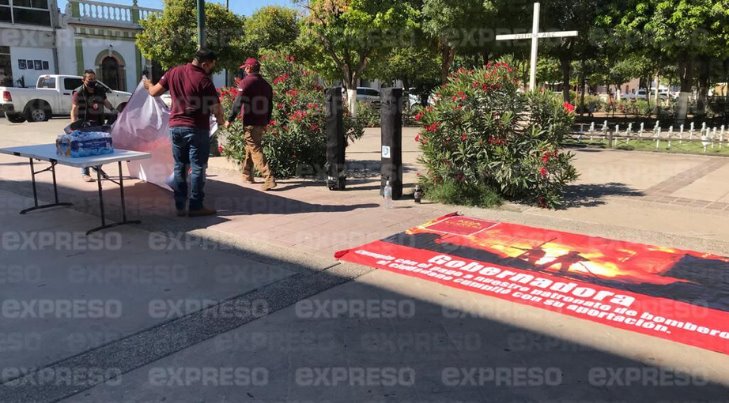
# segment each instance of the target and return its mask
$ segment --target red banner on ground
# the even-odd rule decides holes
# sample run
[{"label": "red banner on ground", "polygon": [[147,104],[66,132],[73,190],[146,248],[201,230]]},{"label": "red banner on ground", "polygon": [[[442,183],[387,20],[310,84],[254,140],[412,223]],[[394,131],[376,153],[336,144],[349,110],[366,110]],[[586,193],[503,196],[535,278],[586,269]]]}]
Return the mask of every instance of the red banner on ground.
[{"label": "red banner on ground", "polygon": [[690,251],[632,243],[500,222],[494,222],[454,215],[448,215],[382,240],[337,253],[336,258],[437,282],[446,285],[541,308],[621,328],[729,354],[729,258]]}]

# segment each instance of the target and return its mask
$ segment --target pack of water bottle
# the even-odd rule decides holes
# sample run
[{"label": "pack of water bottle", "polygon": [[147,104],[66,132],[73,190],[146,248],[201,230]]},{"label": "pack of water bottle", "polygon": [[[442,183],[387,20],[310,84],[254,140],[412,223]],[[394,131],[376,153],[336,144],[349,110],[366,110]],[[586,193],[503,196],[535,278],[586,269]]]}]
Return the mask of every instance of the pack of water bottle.
[{"label": "pack of water bottle", "polygon": [[62,134],[57,137],[56,144],[57,155],[60,155],[72,158],[78,158],[108,154],[110,154],[114,152],[111,134],[100,128],[85,128]]}]

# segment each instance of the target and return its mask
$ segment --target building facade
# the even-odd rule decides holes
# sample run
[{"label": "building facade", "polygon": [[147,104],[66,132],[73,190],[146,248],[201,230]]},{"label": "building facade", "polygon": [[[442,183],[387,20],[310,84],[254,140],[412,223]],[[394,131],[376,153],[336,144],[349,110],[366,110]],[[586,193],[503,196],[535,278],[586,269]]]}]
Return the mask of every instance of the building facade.
[{"label": "building facade", "polygon": [[59,24],[59,14],[56,0],[0,0],[0,86],[34,86],[39,75],[54,73],[58,71],[55,32]]},{"label": "building facade", "polygon": [[[139,7],[136,0],[132,0],[130,5],[117,4],[85,0],[68,0],[64,12],[58,9],[57,0],[0,0],[0,86],[34,87],[39,76],[50,74],[81,75],[87,69],[94,69],[98,79],[113,89],[123,91],[134,91],[144,71],[152,72],[158,79],[161,72],[153,62],[144,58],[135,43],[136,35],[142,30],[139,21],[163,10]],[[223,86],[225,82],[223,73],[214,75],[213,80],[217,86]]]},{"label": "building facade", "polygon": [[136,0],[130,6],[81,0],[69,0],[65,12],[61,18],[61,23],[56,31],[59,71],[63,74],[74,74],[81,75],[86,68],[96,70],[97,78],[114,90],[132,91],[139,81],[144,70],[150,70],[152,63],[144,58],[135,44],[135,36],[141,29],[138,21],[160,10],[138,7]]}]

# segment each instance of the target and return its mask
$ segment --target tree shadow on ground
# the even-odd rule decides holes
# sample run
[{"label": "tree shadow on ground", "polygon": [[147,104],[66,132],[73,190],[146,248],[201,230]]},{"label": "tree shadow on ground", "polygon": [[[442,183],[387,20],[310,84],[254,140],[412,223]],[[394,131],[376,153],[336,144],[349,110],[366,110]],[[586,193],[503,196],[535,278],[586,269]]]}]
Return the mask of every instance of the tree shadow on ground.
[{"label": "tree shadow on ground", "polygon": [[606,184],[589,184],[567,185],[564,190],[564,208],[589,207],[593,207],[606,204],[603,198],[613,196],[622,196],[637,197],[646,196],[643,192],[634,190],[622,183],[611,182]]},{"label": "tree shadow on ground", "polygon": [[[382,164],[380,160],[358,160],[354,161],[346,161],[347,178],[366,178],[379,177],[381,174],[381,170]],[[407,173],[417,171],[417,167],[411,164],[405,163],[403,165],[403,173]]]},{"label": "tree shadow on ground", "polygon": [[603,146],[592,144],[587,144],[581,143],[579,144],[569,144],[561,146],[564,148],[581,152],[595,153],[602,152],[607,150],[607,148]]},{"label": "tree shadow on ground", "polygon": [[[300,263],[230,245],[225,247],[203,237],[181,245],[176,233],[157,234],[153,243],[147,233],[122,229],[127,239],[117,250],[93,249],[65,255],[50,247],[34,251],[3,251],[4,264],[38,264],[38,278],[0,286],[1,295],[22,295],[29,301],[48,299],[50,295],[72,295],[118,301],[134,322],[109,315],[96,319],[28,317],[12,323],[15,332],[32,328],[39,341],[39,351],[29,347],[8,352],[16,367],[27,368],[12,385],[10,375],[0,382],[0,394],[6,401],[115,401],[123,393],[125,401],[182,401],[191,396],[205,401],[237,401],[251,389],[258,401],[286,401],[292,396],[308,400],[364,401],[376,398],[401,401],[412,395],[444,395],[460,401],[543,401],[545,396],[587,396],[598,401],[636,401],[718,399],[726,397],[726,385],[709,380],[693,358],[686,367],[670,367],[687,348],[674,350],[667,342],[622,330],[606,332],[605,324],[572,318],[564,324],[575,328],[561,331],[549,324],[558,314],[516,303],[497,303],[494,296],[470,294],[412,277],[405,279],[398,274],[373,273],[361,266]],[[223,387],[191,378],[195,389],[159,383],[154,367],[175,373],[190,368],[216,368],[237,363],[266,370],[266,381],[252,388],[246,382]],[[359,383],[325,381],[307,384],[301,372],[313,368],[384,368],[393,378],[368,377],[372,387],[353,387]],[[170,247],[165,262],[181,269],[186,276],[144,276],[142,268],[157,264],[149,258],[160,255],[160,244]],[[56,228],[32,214],[18,230],[52,233]],[[631,354],[637,343],[662,343],[667,347],[661,356]],[[163,295],[166,301],[202,302],[167,307],[152,319],[151,308]],[[68,343],[91,330],[106,335],[102,343]],[[101,375],[70,379],[59,374],[87,372],[92,367]],[[141,274],[119,276],[120,264],[139,270]],[[265,272],[284,267],[292,275],[272,277]],[[99,275],[79,280],[79,267]],[[90,268],[115,269],[116,276],[102,276],[110,271]],[[226,269],[226,276],[215,275],[219,266]],[[261,310],[252,308],[256,302],[264,303]],[[711,357],[699,349],[691,353]],[[646,361],[663,362],[662,368]],[[365,281],[353,281],[367,274]]]},{"label": "tree shadow on ground", "polygon": [[[357,161],[346,161],[346,181],[347,187],[344,191],[353,190],[370,190],[376,187],[363,187],[358,185],[379,182],[381,175],[381,161],[377,160],[359,160]],[[279,187],[275,190],[279,191],[310,187],[321,187],[326,190],[327,182],[325,177],[309,176],[311,177],[285,179],[280,182]],[[418,171],[417,166],[405,163],[402,170],[404,174]],[[413,187],[415,185],[404,184],[404,188]],[[376,188],[380,188],[378,184]]]},{"label": "tree shadow on ground", "polygon": [[[200,228],[206,228],[229,220],[235,216],[321,213],[344,212],[367,208],[375,208],[380,206],[374,203],[358,204],[327,204],[311,203],[287,197],[277,188],[269,192],[260,191],[257,184],[254,188],[208,179],[205,188],[205,206],[218,209],[218,214],[214,216],[194,218],[176,217],[172,192],[151,184],[137,181],[131,181],[125,178],[125,199],[127,217],[131,220],[140,219],[146,223],[153,223],[164,229],[173,228],[179,231],[188,231]],[[83,213],[100,216],[99,196],[96,184],[88,184],[83,188],[70,187],[63,183],[58,183],[59,201],[73,203],[72,208]],[[104,179],[103,183],[103,192],[105,215],[108,221],[116,221],[122,214],[119,187]],[[0,188],[27,197],[33,197],[32,186],[30,180],[8,181]],[[37,186],[40,204],[49,202],[53,196],[53,188],[50,183],[38,181]],[[323,187],[322,192],[329,191]]]}]

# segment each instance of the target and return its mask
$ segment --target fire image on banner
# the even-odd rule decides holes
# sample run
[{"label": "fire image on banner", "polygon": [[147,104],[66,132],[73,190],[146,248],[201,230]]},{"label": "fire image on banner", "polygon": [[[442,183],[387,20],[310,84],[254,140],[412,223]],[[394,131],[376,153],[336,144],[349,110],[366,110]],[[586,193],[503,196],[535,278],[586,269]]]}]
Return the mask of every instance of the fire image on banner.
[{"label": "fire image on banner", "polygon": [[339,259],[425,279],[454,287],[529,305],[609,325],[729,354],[729,258],[704,253],[646,245],[507,223],[487,221],[451,214],[379,241],[335,253]]}]

